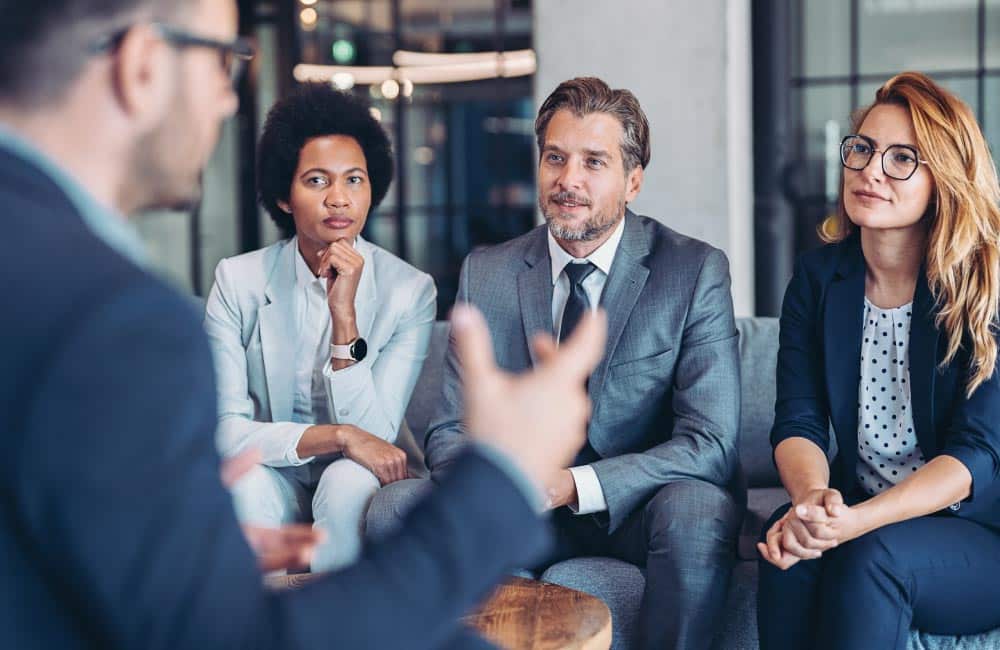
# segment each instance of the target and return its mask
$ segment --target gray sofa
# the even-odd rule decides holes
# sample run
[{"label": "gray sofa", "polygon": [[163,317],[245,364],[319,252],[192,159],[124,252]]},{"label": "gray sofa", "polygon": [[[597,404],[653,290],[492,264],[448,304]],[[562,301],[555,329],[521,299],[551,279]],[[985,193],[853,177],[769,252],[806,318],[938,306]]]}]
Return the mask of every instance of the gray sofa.
[{"label": "gray sofa", "polygon": [[[773,418],[775,369],[778,340],[778,322],[772,318],[739,319],[742,401],[740,454],[748,485],[748,510],[741,533],[738,561],[733,571],[725,616],[718,623],[718,633],[714,646],[718,650],[754,649],[758,647],[755,598],[757,579],[755,542],[763,524],[773,511],[788,500],[773,464],[768,437]],[[638,610],[644,582],[642,569],[612,558],[590,557],[561,562],[549,568],[540,578],[593,594],[608,604],[613,616],[614,648],[631,648],[635,637]],[[422,446],[431,412],[439,396],[443,360],[447,344],[447,324],[438,322],[435,326],[429,354],[405,416],[418,447]],[[941,637],[914,632],[910,637],[909,650],[990,650],[1000,648],[1000,628],[989,633],[964,637]]]}]

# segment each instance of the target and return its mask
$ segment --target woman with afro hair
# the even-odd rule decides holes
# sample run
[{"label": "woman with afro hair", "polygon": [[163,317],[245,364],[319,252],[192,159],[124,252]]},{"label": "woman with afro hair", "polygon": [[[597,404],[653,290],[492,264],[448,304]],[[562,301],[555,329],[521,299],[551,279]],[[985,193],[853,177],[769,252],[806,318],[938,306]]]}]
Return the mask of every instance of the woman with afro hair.
[{"label": "woman with afro hair", "polygon": [[227,458],[249,448],[258,448],[262,461],[233,488],[237,512],[243,523],[274,527],[310,518],[325,537],[310,562],[313,570],[331,570],[353,563],[360,551],[365,510],[378,487],[407,477],[407,456],[396,444],[407,403],[425,358],[436,311],[436,291],[431,277],[360,237],[367,218],[385,196],[393,177],[393,155],[388,137],[364,100],[321,83],[306,83],[271,108],[259,144],[258,192],[260,201],[285,237],[275,245],[220,261],[207,302],[205,324],[212,346],[218,375],[219,448]]}]

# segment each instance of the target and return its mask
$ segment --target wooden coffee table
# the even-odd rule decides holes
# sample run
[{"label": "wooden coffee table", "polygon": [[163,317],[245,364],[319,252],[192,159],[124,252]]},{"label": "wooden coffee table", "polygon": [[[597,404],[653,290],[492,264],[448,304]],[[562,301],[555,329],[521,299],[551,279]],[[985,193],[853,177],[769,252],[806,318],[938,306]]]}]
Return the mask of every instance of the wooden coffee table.
[{"label": "wooden coffee table", "polygon": [[[593,596],[561,586],[512,576],[498,587],[488,600],[473,613],[463,619],[487,639],[503,648],[513,650],[608,650],[612,639],[612,625],[610,612],[605,604]],[[288,576],[269,576],[265,581],[270,586],[278,588],[296,588],[316,578],[318,574],[297,574]]]}]

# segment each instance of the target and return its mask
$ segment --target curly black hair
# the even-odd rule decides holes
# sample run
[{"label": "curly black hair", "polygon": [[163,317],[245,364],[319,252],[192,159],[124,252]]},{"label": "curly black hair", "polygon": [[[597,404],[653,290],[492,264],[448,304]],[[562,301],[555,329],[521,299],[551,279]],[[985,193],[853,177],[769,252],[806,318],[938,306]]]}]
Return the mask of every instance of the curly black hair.
[{"label": "curly black hair", "polygon": [[387,134],[379,122],[372,114],[370,104],[364,99],[353,94],[336,90],[330,84],[321,82],[307,82],[300,85],[288,96],[278,101],[268,114],[258,146],[257,184],[259,201],[268,212],[284,237],[291,237],[296,233],[293,216],[279,208],[278,201],[288,201],[294,175],[302,148],[309,139],[329,135],[340,135],[352,137],[358,142],[365,156],[372,193],[370,212],[374,210],[384,198],[393,179],[394,167],[391,143]]}]

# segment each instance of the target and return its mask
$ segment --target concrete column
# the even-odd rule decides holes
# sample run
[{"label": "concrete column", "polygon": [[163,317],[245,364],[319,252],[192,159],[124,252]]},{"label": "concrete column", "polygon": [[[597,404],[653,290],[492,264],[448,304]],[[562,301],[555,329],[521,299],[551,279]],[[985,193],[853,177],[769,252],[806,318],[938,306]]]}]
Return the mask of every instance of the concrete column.
[{"label": "concrete column", "polygon": [[653,217],[681,232],[702,239],[724,250],[730,259],[736,315],[752,315],[754,302],[750,5],[749,0],[632,0],[611,3],[606,0],[535,0],[534,5],[534,44],[540,64],[535,79],[536,108],[561,81],[578,76],[598,76],[615,88],[628,88],[637,96],[650,120],[652,155],[641,194],[631,207],[638,213]]}]

